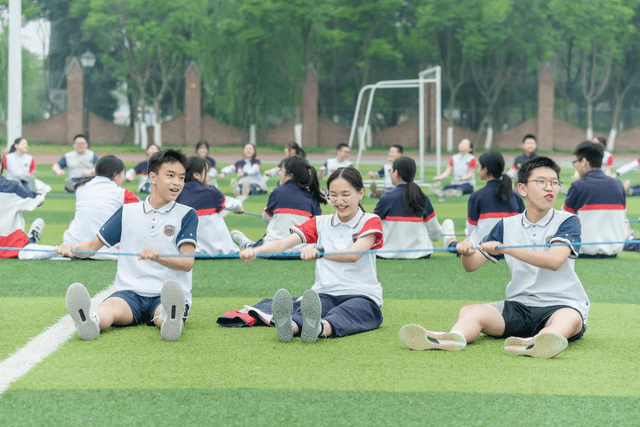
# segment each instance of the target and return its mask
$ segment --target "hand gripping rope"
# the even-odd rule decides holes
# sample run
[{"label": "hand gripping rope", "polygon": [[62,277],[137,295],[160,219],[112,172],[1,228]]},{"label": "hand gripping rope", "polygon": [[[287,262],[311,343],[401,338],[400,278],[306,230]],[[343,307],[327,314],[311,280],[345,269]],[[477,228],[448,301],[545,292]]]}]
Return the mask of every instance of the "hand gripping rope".
[{"label": "hand gripping rope", "polygon": [[[328,255],[373,254],[392,253],[431,252],[456,252],[456,248],[430,248],[385,250],[385,249],[358,251],[330,252],[320,252],[318,257],[322,257]],[[561,246],[586,246],[590,245],[640,243],[640,239],[633,240],[596,242],[583,242],[571,244],[562,242],[557,243],[522,245],[497,246],[496,249],[534,248]],[[198,259],[238,259],[239,255],[235,253],[233,254],[161,254],[157,256],[160,258],[188,258],[190,257]],[[301,252],[286,252],[282,253],[263,253],[255,254],[256,258],[289,258],[296,259],[300,258]],[[128,256],[139,257],[140,253],[114,252],[80,251],[74,251],[71,253],[78,254],[91,255]],[[54,253],[56,251],[49,249],[0,247],[0,250],[15,251],[25,251]],[[474,246],[473,249],[480,250],[480,246]]]}]

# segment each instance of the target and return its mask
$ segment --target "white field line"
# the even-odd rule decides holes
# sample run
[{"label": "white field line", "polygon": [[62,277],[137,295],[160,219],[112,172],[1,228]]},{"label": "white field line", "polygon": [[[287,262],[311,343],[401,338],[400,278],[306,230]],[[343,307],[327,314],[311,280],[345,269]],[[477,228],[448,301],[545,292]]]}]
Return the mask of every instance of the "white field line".
[{"label": "white field line", "polygon": [[[33,368],[56,350],[63,344],[71,338],[76,329],[70,316],[66,315],[55,324],[47,329],[43,332],[29,341],[26,345],[18,350],[6,359],[0,362],[0,395],[6,391],[12,383],[16,381],[25,375]],[[113,284],[106,289],[94,296],[91,301],[91,306],[94,311],[102,301],[109,295],[114,292]]]}]

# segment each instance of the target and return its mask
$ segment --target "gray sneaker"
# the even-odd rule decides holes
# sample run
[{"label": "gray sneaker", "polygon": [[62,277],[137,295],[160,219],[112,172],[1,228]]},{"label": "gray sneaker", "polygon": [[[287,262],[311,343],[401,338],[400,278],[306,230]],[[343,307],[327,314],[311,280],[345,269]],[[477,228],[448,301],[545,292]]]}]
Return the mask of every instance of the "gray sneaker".
[{"label": "gray sneaker", "polygon": [[28,232],[27,236],[32,243],[38,243],[43,231],[45,226],[45,221],[41,218],[36,218],[32,223]]},{"label": "gray sneaker", "polygon": [[272,306],[273,321],[275,325],[278,340],[282,342],[288,342],[292,340],[293,336],[292,314],[293,310],[293,304],[291,294],[285,289],[279,289],[276,293],[273,299]]},{"label": "gray sneaker", "polygon": [[245,234],[238,230],[231,230],[230,235],[234,243],[235,243],[242,249],[243,249],[254,243],[254,242],[247,238]]},{"label": "gray sneaker", "polygon": [[182,320],[185,310],[186,302],[183,290],[178,282],[174,280],[167,280],[163,285],[161,292],[161,336],[166,341],[177,341],[181,335],[183,324]]},{"label": "gray sneaker", "polygon": [[85,287],[79,283],[74,283],[68,288],[66,296],[66,306],[69,314],[74,322],[79,334],[80,338],[84,340],[92,340],[97,338],[100,333],[100,329],[95,316],[91,311],[91,298],[89,293]]},{"label": "gray sneaker", "polygon": [[321,301],[317,293],[313,290],[309,289],[303,295],[300,307],[300,311],[303,318],[303,324],[301,334],[302,341],[310,343],[315,342],[322,331],[321,317],[322,311]]}]

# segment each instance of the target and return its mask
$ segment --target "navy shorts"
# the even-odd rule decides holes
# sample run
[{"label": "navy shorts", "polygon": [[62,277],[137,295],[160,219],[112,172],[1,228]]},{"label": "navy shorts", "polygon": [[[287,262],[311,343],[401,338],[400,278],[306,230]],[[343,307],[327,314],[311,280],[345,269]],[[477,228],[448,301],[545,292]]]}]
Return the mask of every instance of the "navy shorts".
[{"label": "navy shorts", "polygon": [[471,194],[474,192],[474,188],[468,183],[464,183],[466,184],[453,184],[447,185],[443,187],[443,190],[452,189],[456,189],[461,191],[463,195],[466,194]]},{"label": "navy shorts", "polygon": [[[505,330],[502,336],[497,338],[504,338],[513,337],[528,338],[536,335],[544,328],[547,321],[555,312],[561,309],[568,308],[575,310],[581,318],[582,317],[579,312],[572,307],[564,305],[558,305],[542,307],[529,306],[513,301],[501,301],[490,304],[500,310],[505,322]],[[569,339],[570,342],[580,339],[586,330],[586,326],[583,320],[583,325],[581,331]]]},{"label": "navy shorts", "polygon": [[[107,298],[112,298],[116,297],[124,300],[129,306],[133,315],[133,322],[128,326],[136,326],[142,324],[146,324],[149,326],[154,326],[154,318],[155,312],[161,303],[161,296],[149,297],[142,296],[132,291],[117,291]],[[183,318],[186,321],[189,309],[189,305],[186,303]]]}]

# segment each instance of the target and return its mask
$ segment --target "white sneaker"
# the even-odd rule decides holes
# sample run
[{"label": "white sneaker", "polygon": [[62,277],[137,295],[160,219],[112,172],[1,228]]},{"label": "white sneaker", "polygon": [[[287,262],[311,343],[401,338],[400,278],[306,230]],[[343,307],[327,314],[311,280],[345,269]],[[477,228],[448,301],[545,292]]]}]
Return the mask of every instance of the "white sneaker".
[{"label": "white sneaker", "polygon": [[235,196],[238,196],[240,193],[240,191],[238,187],[238,183],[236,179],[231,179],[230,181],[230,185],[233,192]]},{"label": "white sneaker", "polygon": [[92,340],[98,337],[100,333],[99,322],[93,312],[91,312],[91,298],[89,293],[85,287],[79,283],[74,283],[68,288],[66,296],[66,306],[69,314],[74,322],[79,334],[80,338],[84,340]]},{"label": "white sneaker", "polygon": [[462,191],[454,188],[449,188],[451,189],[444,190],[443,195],[447,197],[459,197],[463,195]]},{"label": "white sneaker", "polygon": [[273,321],[275,325],[278,340],[282,342],[288,342],[292,340],[293,336],[292,314],[293,310],[293,304],[291,294],[285,289],[279,289],[276,293],[273,299],[272,308]]},{"label": "white sneaker", "polygon": [[450,219],[445,219],[442,224],[441,227],[442,235],[445,241],[450,238],[455,238],[455,231],[454,222]]},{"label": "white sneaker", "polygon": [[243,249],[250,245],[254,243],[254,242],[247,238],[245,234],[238,230],[231,230],[230,235],[234,243],[235,243],[242,249]]},{"label": "white sneaker", "polygon": [[568,345],[568,341],[564,336],[553,333],[542,333],[530,338],[526,338],[510,337],[505,340],[505,351],[507,355],[520,355],[539,358],[554,358],[564,351]]},{"label": "white sneaker", "polygon": [[300,307],[300,311],[303,318],[303,324],[301,332],[301,337],[302,341],[310,343],[315,342],[322,331],[321,317],[322,311],[321,301],[317,293],[313,290],[309,289],[303,295]]},{"label": "white sneaker", "polygon": [[38,243],[45,226],[45,221],[41,218],[36,218],[32,223],[28,232],[27,237],[35,243]]},{"label": "white sneaker", "polygon": [[186,302],[183,290],[178,282],[174,280],[167,280],[163,285],[161,292],[161,336],[166,341],[177,341],[181,335],[183,323],[182,320],[184,314]]},{"label": "white sneaker", "polygon": [[410,324],[402,327],[399,332],[399,337],[401,342],[412,350],[437,350],[458,351],[466,348],[466,340],[462,334],[456,331],[446,332],[435,332],[427,330],[421,326],[416,324]]}]

